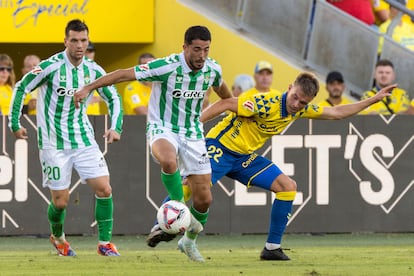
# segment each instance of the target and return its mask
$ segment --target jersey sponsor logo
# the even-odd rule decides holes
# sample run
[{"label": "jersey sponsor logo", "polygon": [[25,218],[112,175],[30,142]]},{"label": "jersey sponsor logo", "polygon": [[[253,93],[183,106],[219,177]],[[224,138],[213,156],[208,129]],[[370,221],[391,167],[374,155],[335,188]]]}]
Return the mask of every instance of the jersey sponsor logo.
[{"label": "jersey sponsor logo", "polygon": [[246,109],[252,112],[254,111],[254,103],[252,101],[248,100],[244,102],[243,102],[242,106]]},{"label": "jersey sponsor logo", "polygon": [[39,66],[35,66],[31,71],[31,73],[37,75],[41,73],[43,71],[41,67]]},{"label": "jersey sponsor logo", "polygon": [[142,71],[148,71],[149,70],[149,66],[146,64],[141,64],[143,65],[139,65],[139,69]]},{"label": "jersey sponsor logo", "polygon": [[247,168],[258,156],[258,154],[254,153],[250,155],[248,159],[244,162],[242,162],[242,166],[243,168]]},{"label": "jersey sponsor logo", "polygon": [[207,153],[203,153],[201,156],[199,161],[197,162],[201,165],[210,163],[209,162],[209,158]]},{"label": "jersey sponsor logo", "polygon": [[70,89],[63,87],[59,87],[56,91],[56,93],[60,96],[73,96],[75,93],[76,92],[76,88],[68,88]]},{"label": "jersey sponsor logo", "polygon": [[205,93],[204,91],[188,90],[184,91],[177,89],[172,92],[172,96],[175,98],[179,98],[194,99],[199,99],[204,98]]}]

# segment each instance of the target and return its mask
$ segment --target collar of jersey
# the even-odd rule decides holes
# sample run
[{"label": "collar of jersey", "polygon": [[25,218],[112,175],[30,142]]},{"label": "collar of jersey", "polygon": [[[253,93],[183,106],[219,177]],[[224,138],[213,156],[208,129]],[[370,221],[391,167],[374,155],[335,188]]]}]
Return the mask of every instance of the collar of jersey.
[{"label": "collar of jersey", "polygon": [[281,115],[283,118],[288,117],[289,114],[288,114],[286,106],[287,92],[284,92],[282,96],[282,100],[280,101],[281,107],[280,106],[281,114]]}]

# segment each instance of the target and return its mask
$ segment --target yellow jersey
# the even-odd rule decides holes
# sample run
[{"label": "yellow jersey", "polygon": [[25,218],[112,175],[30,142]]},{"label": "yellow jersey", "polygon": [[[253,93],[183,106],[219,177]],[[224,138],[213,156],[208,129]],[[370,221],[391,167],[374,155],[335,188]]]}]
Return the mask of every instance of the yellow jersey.
[{"label": "yellow jersey", "polygon": [[[360,114],[365,114],[376,113],[385,115],[389,115],[404,112],[408,109],[410,104],[410,100],[408,95],[406,91],[400,88],[394,88],[392,91],[392,95],[384,98],[380,101],[363,110]],[[379,91],[375,86],[372,90],[364,92],[361,99],[366,99],[372,97]]]},{"label": "yellow jersey", "polygon": [[254,94],[245,92],[240,95],[238,99],[238,113],[231,113],[227,116],[209,131],[206,137],[216,139],[229,150],[243,154],[248,154],[252,153],[264,145],[266,141],[274,135],[280,134],[291,122],[299,118],[318,118],[323,112],[323,107],[313,104],[309,104],[295,114],[287,114],[286,103],[287,92],[282,93],[276,90],[272,90],[271,92]]},{"label": "yellow jersey", "polygon": [[[101,115],[100,110],[100,102],[96,102],[88,104],[87,109],[87,114],[90,115]],[[96,91],[94,91],[93,96],[94,97],[100,97],[99,93]]]},{"label": "yellow jersey", "polygon": [[9,113],[9,109],[12,98],[12,87],[8,85],[0,85],[0,106],[2,115],[8,115]]},{"label": "yellow jersey", "polygon": [[151,87],[145,85],[138,81],[133,81],[127,85],[124,91],[123,98],[124,115],[136,115],[134,109],[140,106],[148,106],[149,98],[150,100],[151,91]]}]

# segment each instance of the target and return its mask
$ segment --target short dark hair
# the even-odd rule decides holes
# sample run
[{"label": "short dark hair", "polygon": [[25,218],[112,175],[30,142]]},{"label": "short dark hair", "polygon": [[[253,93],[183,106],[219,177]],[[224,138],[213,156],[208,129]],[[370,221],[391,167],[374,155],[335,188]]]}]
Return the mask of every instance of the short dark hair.
[{"label": "short dark hair", "polygon": [[86,30],[89,34],[89,30],[85,22],[78,19],[74,19],[74,20],[69,21],[65,29],[65,34],[67,38],[69,35],[69,31],[74,31],[79,32],[84,31]]},{"label": "short dark hair", "polygon": [[382,66],[389,66],[393,68],[394,68],[394,66],[392,62],[390,60],[386,59],[380,59],[382,60],[378,60],[378,62],[377,62],[375,67]]},{"label": "short dark hair", "polygon": [[294,85],[300,86],[302,88],[302,92],[306,95],[308,96],[315,97],[317,94],[319,90],[319,84],[318,80],[312,73],[304,72],[299,75],[294,82]]},{"label": "short dark hair", "polygon": [[189,28],[188,28],[185,33],[184,40],[185,44],[190,45],[191,45],[193,40],[199,39],[205,41],[211,41],[211,34],[207,27],[203,26],[193,26]]}]

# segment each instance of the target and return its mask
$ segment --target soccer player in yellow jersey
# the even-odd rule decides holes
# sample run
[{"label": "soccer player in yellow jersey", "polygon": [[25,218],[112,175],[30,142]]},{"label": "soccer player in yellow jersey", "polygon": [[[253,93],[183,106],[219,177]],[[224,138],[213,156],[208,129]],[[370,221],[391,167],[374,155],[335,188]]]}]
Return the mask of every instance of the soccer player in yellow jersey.
[{"label": "soccer player in yellow jersey", "polygon": [[329,94],[329,97],[325,100],[318,103],[319,106],[333,106],[343,104],[348,104],[353,102],[344,96],[343,95],[343,94],[345,90],[345,84],[343,76],[340,72],[336,71],[331,71],[333,72],[328,73],[326,80],[326,88]]},{"label": "soccer player in yellow jersey", "polygon": [[207,121],[228,110],[232,112],[210,130],[206,136],[206,145],[212,168],[212,181],[213,185],[222,177],[227,176],[244,184],[248,187],[253,185],[277,193],[272,209],[268,237],[260,256],[261,260],[289,260],[280,247],[282,236],[284,232],[296,193],[296,182],[285,174],[271,161],[254,152],[264,145],[266,141],[274,135],[280,134],[291,122],[299,118],[326,119],[332,120],[345,118],[354,115],[370,105],[380,101],[385,97],[390,96],[390,91],[397,85],[391,85],[384,88],[370,98],[358,102],[345,105],[339,105],[332,107],[321,107],[310,103],[316,95],[319,89],[319,82],[311,73],[301,73],[285,93],[274,91],[264,93],[252,94],[244,93],[238,98],[234,97],[220,100],[211,105],[202,113],[201,121]]},{"label": "soccer player in yellow jersey", "polygon": [[[400,88],[395,88],[389,96],[385,97],[380,101],[372,105],[366,109],[360,114],[378,114],[389,115],[406,112],[408,109],[410,104],[410,100],[407,92]],[[378,61],[376,65],[374,74],[375,82],[375,86],[369,91],[364,92],[362,99],[373,97],[379,91],[383,88],[389,85],[395,81],[395,75],[394,66],[391,60],[383,59]]]}]

